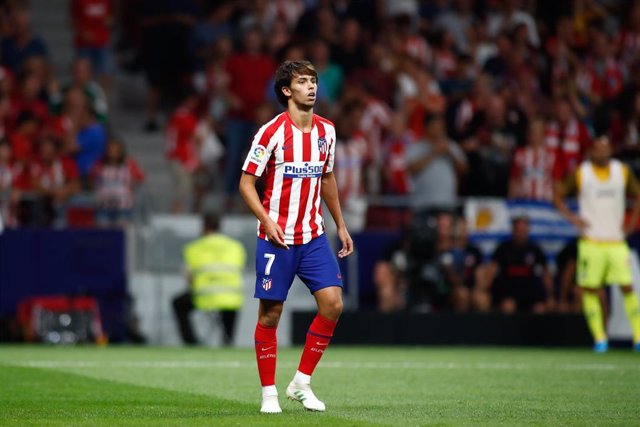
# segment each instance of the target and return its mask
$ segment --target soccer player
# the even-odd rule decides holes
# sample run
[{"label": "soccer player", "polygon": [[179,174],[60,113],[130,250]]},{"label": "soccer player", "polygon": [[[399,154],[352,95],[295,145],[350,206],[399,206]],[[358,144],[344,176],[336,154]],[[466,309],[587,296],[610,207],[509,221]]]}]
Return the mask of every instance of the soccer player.
[{"label": "soccer player", "polygon": [[[612,148],[607,136],[601,136],[592,143],[590,159],[582,163],[576,171],[569,176],[563,186],[557,187],[554,196],[554,203],[561,213],[579,229],[580,235],[578,246],[577,283],[582,289],[583,311],[595,342],[594,352],[607,352],[608,342],[603,320],[603,312],[598,291],[605,285],[618,284],[623,294],[625,309],[633,330],[634,351],[640,351],[640,309],[637,295],[633,292],[632,275],[629,259],[629,249],[624,237],[634,230],[640,215],[640,185],[630,169],[618,160],[611,159]],[[579,208],[579,215],[570,212],[563,198],[571,192],[577,193]],[[624,222],[626,199],[627,195],[635,197],[635,204],[629,221],[625,227]]]},{"label": "soccer player", "polygon": [[[277,349],[276,330],[287,294],[296,274],[301,278],[316,300],[318,312],[309,329],[298,369],[285,392],[288,398],[301,402],[306,410],[325,411],[325,404],[317,399],[310,387],[311,375],[330,341],[342,309],[342,280],[336,259],[326,238],[321,206],[322,198],[333,217],[342,246],[337,257],[344,258],[353,252],[353,243],[342,216],[335,177],[333,173],[336,133],[333,123],[313,113],[318,86],[317,72],[309,61],[284,61],[276,71],[274,89],[279,102],[286,107],[286,111],[278,115],[258,130],[244,164],[240,185],[240,194],[259,221],[256,260],[256,278],[255,297],[260,300],[257,326],[255,332],[255,346],[259,376],[262,386],[262,413],[281,413],[275,381]],[[264,196],[261,202],[255,187],[257,178],[264,175]]]}]

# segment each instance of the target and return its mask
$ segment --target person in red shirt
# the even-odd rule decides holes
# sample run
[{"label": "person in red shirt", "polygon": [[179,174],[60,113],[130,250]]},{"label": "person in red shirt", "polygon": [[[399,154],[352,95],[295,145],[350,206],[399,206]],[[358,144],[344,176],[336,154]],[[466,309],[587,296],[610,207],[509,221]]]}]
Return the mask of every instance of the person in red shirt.
[{"label": "person in red shirt", "polygon": [[34,207],[35,225],[51,226],[60,222],[64,211],[64,207],[69,198],[78,192],[80,188],[79,173],[77,166],[71,158],[61,155],[59,144],[54,138],[41,138],[38,147],[38,160],[32,163],[29,168],[30,172],[31,189],[38,197]]},{"label": "person in red shirt", "polygon": [[8,126],[9,132],[16,128],[18,117],[24,112],[28,112],[38,118],[38,131],[40,131],[42,126],[49,120],[49,106],[42,98],[44,87],[42,79],[36,72],[24,75],[20,80],[18,89],[15,94],[11,97],[10,104],[10,110],[8,120]]},{"label": "person in red shirt", "polygon": [[130,222],[134,203],[134,191],[136,186],[143,182],[144,178],[143,173],[135,160],[127,155],[124,144],[120,140],[112,139],[108,142],[104,157],[92,168],[91,177],[94,184],[94,189],[97,204],[96,221],[98,225],[106,227],[113,226],[124,227]]},{"label": "person in red shirt", "polygon": [[18,117],[16,123],[16,130],[9,135],[9,141],[12,147],[14,161],[27,165],[33,158],[34,152],[34,147],[38,134],[38,130],[40,123],[35,115],[28,111],[23,111]]},{"label": "person in red shirt", "polygon": [[199,103],[197,94],[191,92],[185,98],[171,117],[165,129],[166,155],[171,173],[175,186],[175,195],[172,205],[172,213],[184,211],[193,190],[193,174],[199,166],[199,159],[198,150],[199,142],[196,136],[198,120],[196,109]]},{"label": "person in red shirt", "polygon": [[106,78],[110,72],[109,43],[110,45],[111,29],[110,29],[113,13],[113,9],[111,0],[72,0],[70,3],[70,10],[71,22],[74,33],[74,40],[77,56],[88,58],[91,62],[93,69],[102,81],[103,85],[106,83]]},{"label": "person in red shirt", "polygon": [[12,156],[12,149],[10,143],[4,139],[0,139],[0,231],[5,227],[14,227],[18,225],[17,218],[17,209],[21,197],[22,191],[25,187],[25,169],[23,164],[13,161]]},{"label": "person in red shirt", "polygon": [[236,195],[243,152],[248,149],[255,129],[255,116],[257,108],[265,101],[267,86],[271,79],[275,70],[275,64],[271,58],[262,53],[263,45],[263,38],[261,32],[256,28],[250,28],[244,32],[243,41],[243,51],[229,57],[225,67],[230,78],[228,90],[228,102],[229,106],[226,124],[226,135],[227,145],[225,165],[225,190],[230,204],[231,196]]},{"label": "person in red shirt", "polygon": [[554,181],[562,181],[575,170],[582,160],[584,154],[590,143],[590,135],[586,125],[575,116],[570,99],[566,97],[559,97],[554,100],[553,111],[554,116],[552,121],[548,123],[545,138],[545,143],[548,149],[554,154],[553,177]]},{"label": "person in red shirt", "polygon": [[509,185],[509,198],[529,200],[552,201],[552,170],[554,162],[554,153],[545,147],[545,123],[542,119],[536,118],[529,123],[527,145],[516,149],[511,167]]}]

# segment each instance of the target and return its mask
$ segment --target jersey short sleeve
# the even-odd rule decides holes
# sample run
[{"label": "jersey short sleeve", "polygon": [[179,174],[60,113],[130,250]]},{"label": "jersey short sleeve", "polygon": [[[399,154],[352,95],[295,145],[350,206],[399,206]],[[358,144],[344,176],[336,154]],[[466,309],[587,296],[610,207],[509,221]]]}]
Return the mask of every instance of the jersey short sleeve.
[{"label": "jersey short sleeve", "polygon": [[273,151],[275,143],[273,140],[273,130],[271,125],[267,124],[260,128],[254,137],[252,144],[242,169],[245,172],[259,177],[262,175],[267,165]]},{"label": "jersey short sleeve", "polygon": [[324,173],[328,173],[332,172],[334,168],[335,158],[335,151],[336,139],[335,128],[331,127],[327,134],[327,138],[329,142],[328,153],[325,164],[324,169]]}]

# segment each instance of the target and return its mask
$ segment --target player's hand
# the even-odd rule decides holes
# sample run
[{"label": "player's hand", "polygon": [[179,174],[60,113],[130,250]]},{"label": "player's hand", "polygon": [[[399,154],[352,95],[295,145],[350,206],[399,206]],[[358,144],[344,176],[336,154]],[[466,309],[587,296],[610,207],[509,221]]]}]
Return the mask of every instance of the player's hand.
[{"label": "player's hand", "polygon": [[342,248],[339,250],[338,255],[339,258],[345,258],[353,252],[353,241],[345,227],[341,229],[338,229],[338,236],[342,243]]},{"label": "player's hand", "polygon": [[263,224],[268,240],[273,244],[278,247],[288,250],[290,248],[285,243],[285,236],[283,231],[281,227],[274,221],[270,220],[267,224]]}]

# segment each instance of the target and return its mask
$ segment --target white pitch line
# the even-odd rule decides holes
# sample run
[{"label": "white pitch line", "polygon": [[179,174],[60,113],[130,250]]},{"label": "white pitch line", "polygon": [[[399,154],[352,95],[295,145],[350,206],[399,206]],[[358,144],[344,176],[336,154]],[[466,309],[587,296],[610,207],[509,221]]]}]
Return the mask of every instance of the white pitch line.
[{"label": "white pitch line", "polygon": [[[341,369],[369,369],[392,370],[396,369],[427,370],[548,370],[595,371],[640,370],[640,366],[620,366],[612,364],[562,364],[533,365],[518,363],[469,363],[447,362],[334,362],[328,361],[322,363],[322,367]],[[236,369],[255,368],[255,362],[225,361],[110,361],[49,360],[28,360],[24,361],[0,362],[6,365],[37,368],[124,368],[147,369]],[[291,362],[279,362],[278,366],[289,367],[296,366]]]}]

